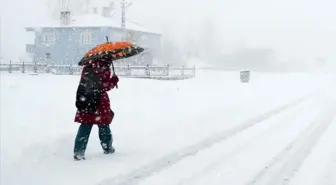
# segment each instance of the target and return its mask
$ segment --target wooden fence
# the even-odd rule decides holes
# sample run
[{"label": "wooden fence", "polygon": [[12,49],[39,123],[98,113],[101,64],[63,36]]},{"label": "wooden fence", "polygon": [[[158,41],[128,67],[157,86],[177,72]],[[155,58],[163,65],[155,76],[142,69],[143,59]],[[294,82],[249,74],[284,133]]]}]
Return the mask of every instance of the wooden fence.
[{"label": "wooden fence", "polygon": [[[189,67],[181,66],[179,67],[167,65],[160,65],[152,66],[154,65],[138,66],[133,66],[129,65],[125,66],[119,66],[115,66],[115,71],[118,76],[128,77],[133,78],[143,78],[175,80],[184,79],[194,78],[196,72],[195,67]],[[37,74],[44,73],[51,73],[57,75],[80,75],[82,68],[83,67],[71,65],[50,65],[38,63],[20,63],[22,64],[14,63],[8,64],[0,64],[0,71],[3,72],[14,73],[12,72],[31,73]]]}]

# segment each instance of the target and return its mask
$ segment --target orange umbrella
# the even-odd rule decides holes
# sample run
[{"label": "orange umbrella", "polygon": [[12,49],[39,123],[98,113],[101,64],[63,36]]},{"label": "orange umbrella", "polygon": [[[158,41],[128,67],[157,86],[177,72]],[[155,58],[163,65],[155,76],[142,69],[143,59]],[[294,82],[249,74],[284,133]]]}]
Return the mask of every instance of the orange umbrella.
[{"label": "orange umbrella", "polygon": [[88,51],[80,61],[78,64],[79,66],[90,64],[90,61],[93,60],[105,59],[111,61],[130,57],[140,53],[144,51],[144,48],[135,45],[129,42],[106,42],[95,47]]}]

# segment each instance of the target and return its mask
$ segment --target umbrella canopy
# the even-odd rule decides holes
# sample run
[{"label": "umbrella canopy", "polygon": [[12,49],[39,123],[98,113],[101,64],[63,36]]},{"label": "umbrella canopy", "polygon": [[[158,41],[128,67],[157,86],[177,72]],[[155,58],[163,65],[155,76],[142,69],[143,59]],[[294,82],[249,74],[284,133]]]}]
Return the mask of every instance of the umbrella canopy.
[{"label": "umbrella canopy", "polygon": [[91,60],[96,60],[103,59],[111,61],[130,57],[138,54],[144,51],[144,48],[135,45],[129,42],[106,42],[95,47],[88,51],[80,61],[78,64],[79,66],[91,64],[90,63]]}]

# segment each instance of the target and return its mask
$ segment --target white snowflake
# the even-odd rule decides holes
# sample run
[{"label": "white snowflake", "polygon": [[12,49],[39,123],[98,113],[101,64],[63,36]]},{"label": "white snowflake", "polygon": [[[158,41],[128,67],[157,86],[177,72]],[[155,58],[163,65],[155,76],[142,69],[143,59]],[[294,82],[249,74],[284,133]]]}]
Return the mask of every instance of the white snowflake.
[{"label": "white snowflake", "polygon": [[80,101],[84,102],[85,100],[86,102],[86,98],[82,96],[80,99]]},{"label": "white snowflake", "polygon": [[101,116],[96,116],[95,119],[95,121],[97,121],[101,120]]}]

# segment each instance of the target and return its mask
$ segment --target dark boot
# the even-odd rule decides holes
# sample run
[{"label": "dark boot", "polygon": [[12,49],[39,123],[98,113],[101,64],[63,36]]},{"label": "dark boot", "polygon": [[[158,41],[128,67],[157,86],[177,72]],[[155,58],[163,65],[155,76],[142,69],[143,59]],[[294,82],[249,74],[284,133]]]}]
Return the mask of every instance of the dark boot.
[{"label": "dark boot", "polygon": [[87,159],[83,156],[85,155],[78,154],[74,154],[74,160],[78,161],[83,160]]},{"label": "dark boot", "polygon": [[106,150],[104,150],[104,154],[111,154],[115,152],[115,148],[112,146]]},{"label": "dark boot", "polygon": [[85,159],[85,153],[89,138],[91,131],[93,125],[89,124],[81,124],[78,130],[77,135],[75,140],[74,153],[74,159],[77,160],[81,160]]},{"label": "dark boot", "polygon": [[113,146],[112,145],[113,140],[111,132],[109,125],[99,125],[99,140],[100,138],[102,148],[104,152],[104,154],[110,154],[115,152],[115,150]]}]

